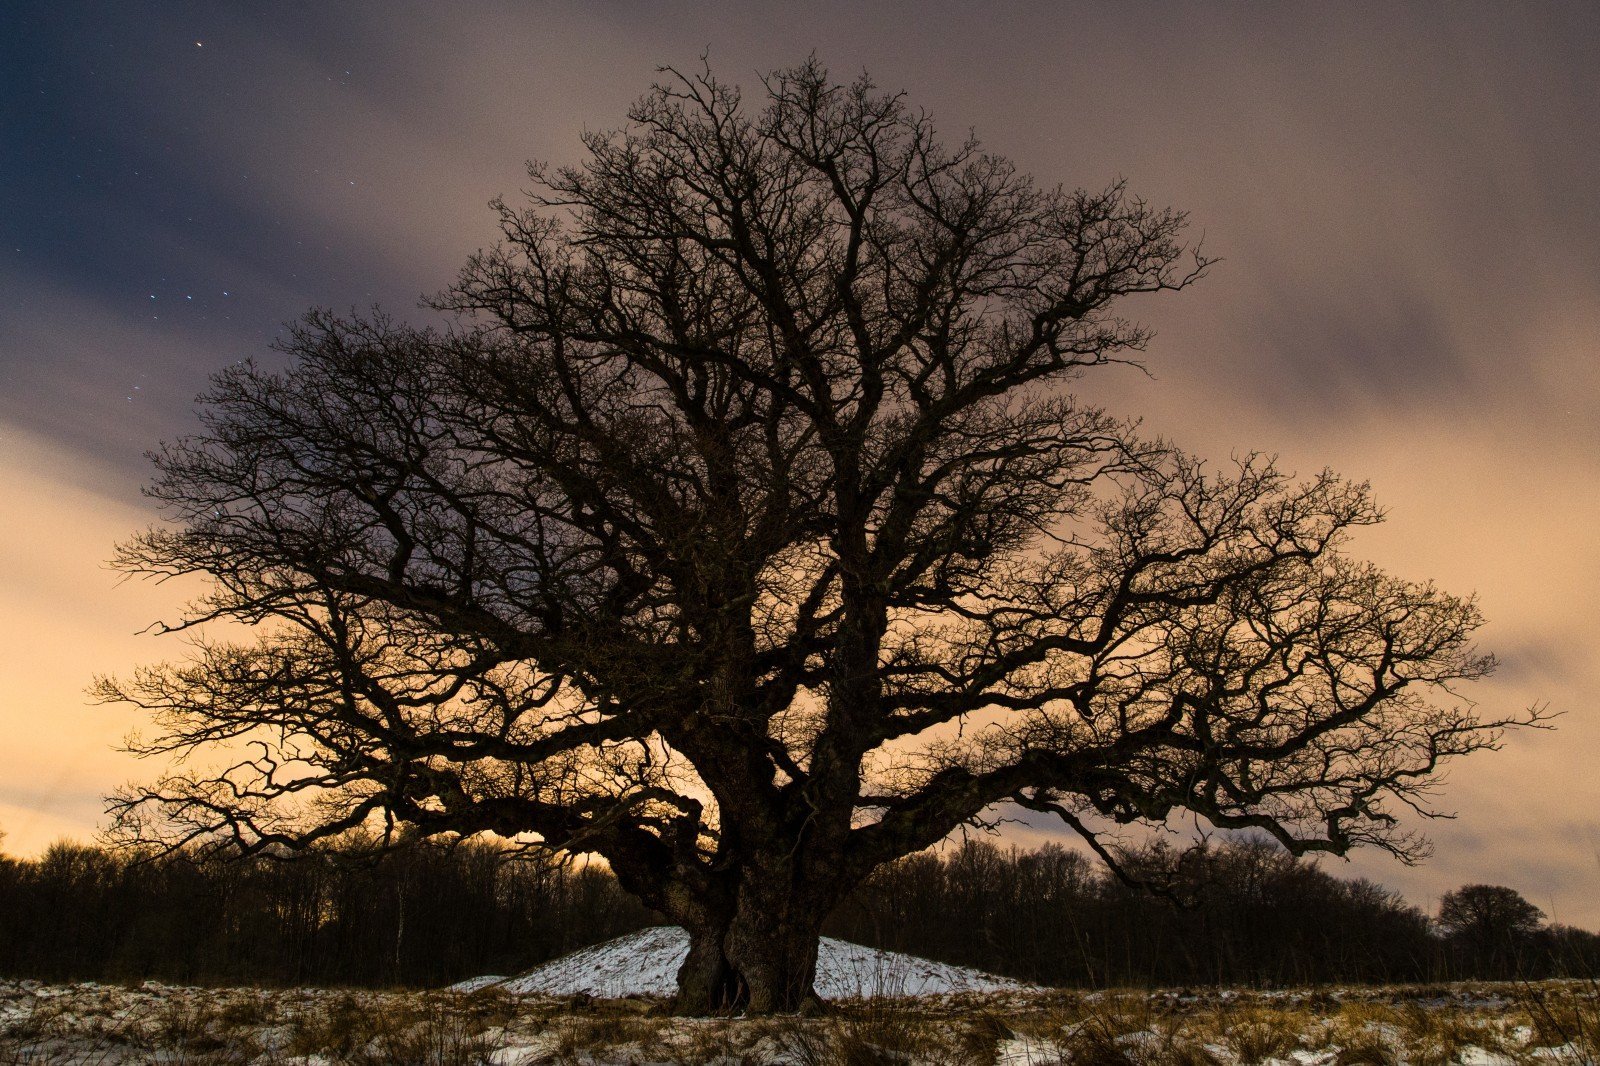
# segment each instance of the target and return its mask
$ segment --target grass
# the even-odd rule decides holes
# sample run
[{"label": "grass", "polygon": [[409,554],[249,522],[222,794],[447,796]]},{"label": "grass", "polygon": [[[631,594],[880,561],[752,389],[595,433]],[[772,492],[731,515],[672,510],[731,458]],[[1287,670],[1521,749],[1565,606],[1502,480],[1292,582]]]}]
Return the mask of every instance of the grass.
[{"label": "grass", "polygon": [[476,1066],[496,1061],[559,1066],[624,1066],[631,1063],[736,1066],[1156,1066],[1458,1066],[1469,1063],[1521,1066],[1600,1066],[1600,987],[1580,982],[1273,992],[1060,992],[910,999],[881,994],[839,1003],[821,1017],[682,1019],[668,1016],[657,1002],[640,999],[579,1001],[482,992],[470,994],[400,992],[31,986],[0,982],[0,1066],[104,1066],[154,1062],[200,1066],[302,1066],[309,1061],[348,1066]]},{"label": "grass", "polygon": [[1576,982],[1527,983],[1518,987],[1515,999],[1518,1006],[1528,1016],[1531,1033],[1529,1043],[1536,1048],[1563,1049],[1565,1060],[1578,1066],[1597,1066],[1600,1062],[1600,978]]}]

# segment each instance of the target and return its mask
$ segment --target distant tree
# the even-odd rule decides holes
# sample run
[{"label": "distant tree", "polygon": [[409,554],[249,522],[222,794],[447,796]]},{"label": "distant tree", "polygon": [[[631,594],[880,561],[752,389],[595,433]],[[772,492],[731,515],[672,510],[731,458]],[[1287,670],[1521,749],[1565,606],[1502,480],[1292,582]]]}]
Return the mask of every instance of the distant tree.
[{"label": "distant tree", "polygon": [[1527,935],[1537,930],[1543,922],[1544,913],[1514,890],[1506,886],[1473,884],[1446,893],[1441,898],[1437,923],[1447,936],[1509,935]]},{"label": "distant tree", "polygon": [[282,373],[245,362],[221,372],[205,401],[204,432],[161,450],[153,492],[172,521],[124,545],[118,563],[131,574],[211,576],[214,592],[175,628],[228,619],[257,627],[258,642],[204,644],[196,659],[102,686],[153,713],[159,732],[138,750],[162,756],[232,745],[221,772],[175,775],[115,800],[123,840],[225,843],[246,853],[305,846],[355,827],[411,823],[425,835],[493,833],[555,850],[603,855],[622,885],[690,932],[679,1009],[794,1010],[812,1002],[820,923],[870,872],[1010,803],[1058,817],[1119,870],[1113,827],[1190,812],[1216,826],[1257,829],[1297,854],[1371,844],[1408,857],[1418,845],[1396,816],[1421,804],[1442,761],[1494,745],[1507,719],[1481,716],[1452,689],[1492,669],[1471,643],[1481,617],[1472,602],[1387,576],[1339,553],[1348,531],[1381,520],[1366,488],[1325,472],[1299,484],[1257,456],[1219,471],[1073,398],[1066,386],[1086,370],[1134,360],[1149,335],[1123,315],[1124,298],[1188,287],[1209,263],[1182,243],[1183,215],[1150,207],[1117,184],[1096,193],[1039,187],[972,141],[944,148],[926,115],[863,80],[839,86],[814,62],[766,77],[759,110],[709,73],[671,77],[634,106],[622,131],[587,135],[583,166],[533,172],[530,208],[500,207],[503,244],[473,257],[436,309],[461,316],[444,332],[314,312],[289,336]]},{"label": "distant tree", "polygon": [[1560,924],[1550,924],[1541,929],[1536,937],[1540,951],[1547,963],[1541,975],[1574,976],[1593,979],[1600,974],[1600,934]]},{"label": "distant tree", "polygon": [[1445,893],[1440,902],[1437,924],[1443,934],[1457,948],[1468,965],[1483,976],[1505,976],[1511,972],[1545,919],[1544,913],[1512,888],[1496,885],[1473,884]]}]

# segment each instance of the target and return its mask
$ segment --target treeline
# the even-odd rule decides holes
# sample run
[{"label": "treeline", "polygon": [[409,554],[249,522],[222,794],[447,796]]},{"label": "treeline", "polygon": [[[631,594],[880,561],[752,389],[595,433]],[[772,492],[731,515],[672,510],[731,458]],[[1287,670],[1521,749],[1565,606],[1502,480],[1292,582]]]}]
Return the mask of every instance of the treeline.
[{"label": "treeline", "polygon": [[341,845],[291,860],[199,861],[185,854],[143,863],[124,853],[88,846],[56,845],[34,861],[0,858],[0,975],[48,980],[154,980],[203,984],[251,983],[285,985],[434,986],[482,973],[513,973],[561,954],[653,923],[654,915],[619,888],[608,870],[511,856],[488,844],[469,842],[449,847],[415,846],[377,856],[358,844]]},{"label": "treeline", "polygon": [[1447,895],[1480,903],[1471,920],[1439,923],[1386,888],[1364,879],[1340,879],[1265,842],[1231,841],[1179,854],[1158,845],[1134,856],[1126,868],[1135,878],[1162,882],[1181,905],[1116,878],[1102,863],[1055,845],[1028,852],[971,840],[942,854],[922,853],[883,869],[833,916],[829,931],[844,938],[1054,985],[1300,984],[1600,975],[1600,936],[1566,927],[1542,925],[1540,912],[1510,889],[1472,885]]},{"label": "treeline", "polygon": [[[1338,879],[1267,844],[1233,841],[1179,856],[1158,846],[1137,857],[1132,872],[1164,869],[1182,906],[1123,883],[1097,862],[1058,846],[1026,851],[972,841],[941,852],[915,855],[878,872],[828,920],[827,934],[1054,985],[1289,984],[1600,975],[1600,935],[1544,924],[1540,913],[1509,888],[1471,885],[1447,896],[1438,921],[1370,881]],[[0,857],[0,975],[40,979],[432,987],[482,973],[514,973],[567,952],[659,920],[620,889],[606,870],[511,854],[488,844],[418,845],[378,855],[356,841],[296,859],[205,860],[184,854],[147,862],[95,847],[60,844],[35,861]]]}]

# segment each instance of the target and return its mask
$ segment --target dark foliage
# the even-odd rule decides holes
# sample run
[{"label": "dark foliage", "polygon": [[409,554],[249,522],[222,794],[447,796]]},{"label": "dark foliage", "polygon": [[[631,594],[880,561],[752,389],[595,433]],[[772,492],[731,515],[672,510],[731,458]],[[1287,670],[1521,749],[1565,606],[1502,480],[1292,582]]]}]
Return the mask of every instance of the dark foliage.
[{"label": "dark foliage", "polygon": [[36,862],[0,858],[0,973],[51,980],[161,980],[188,983],[435,985],[475,974],[513,971],[648,924],[652,917],[602,868],[574,869],[543,858],[513,857],[489,845],[468,843],[451,848],[417,846],[370,859],[349,846],[329,847],[292,862],[264,857],[230,863],[180,854],[141,864],[125,853],[74,845],[55,845]]},{"label": "dark foliage", "polygon": [[[999,972],[1042,983],[1067,985],[1284,984],[1533,978],[1600,973],[1600,936],[1567,927],[1540,927],[1537,921],[1496,928],[1491,951],[1434,922],[1393,892],[1365,879],[1342,879],[1264,843],[1246,841],[1215,845],[1183,855],[1177,887],[1181,907],[1114,878],[1080,854],[1051,845],[1031,853],[971,840],[943,857],[924,852],[883,869],[833,917],[828,931],[845,938]],[[1149,866],[1167,866],[1175,856],[1159,846],[1142,855]]]},{"label": "dark foliage", "polygon": [[1450,946],[1457,965],[1474,970],[1497,970],[1516,965],[1529,949],[1529,938],[1538,932],[1546,916],[1512,888],[1495,885],[1471,884],[1445,894],[1440,901],[1438,923]]},{"label": "dark foliage", "polygon": [[[658,921],[599,867],[579,869],[471,843],[453,847],[417,846],[371,858],[352,845],[328,846],[306,859],[222,862],[179,855],[143,863],[104,849],[60,844],[33,862],[0,857],[0,975],[55,980],[163,980],[172,982],[432,986],[483,973],[514,973],[557,955]],[[881,870],[835,912],[826,930],[831,935],[1052,984],[1262,984],[1528,977],[1600,973],[1600,936],[1567,927],[1520,926],[1506,933],[1507,950],[1479,954],[1456,930],[1440,933],[1420,911],[1371,881],[1340,879],[1261,843],[1229,843],[1186,855],[1182,877],[1193,906],[1179,907],[1123,883],[1077,852],[1053,846],[1027,852],[970,841],[944,854],[921,853]],[[1146,861],[1170,858],[1156,849]]]}]

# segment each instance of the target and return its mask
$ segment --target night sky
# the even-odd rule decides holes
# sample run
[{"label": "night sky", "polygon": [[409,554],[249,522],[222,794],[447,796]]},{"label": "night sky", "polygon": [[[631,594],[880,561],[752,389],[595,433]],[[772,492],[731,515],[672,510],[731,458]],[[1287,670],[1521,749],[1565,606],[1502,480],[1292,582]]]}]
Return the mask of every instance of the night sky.
[{"label": "night sky", "polygon": [[[129,710],[85,706],[90,676],[184,653],[176,641],[133,634],[198,589],[119,584],[105,564],[114,543],[155,518],[138,491],[149,474],[143,451],[193,426],[193,399],[216,368],[267,350],[283,323],[313,305],[409,314],[495,232],[490,197],[517,198],[527,160],[577,161],[580,131],[613,127],[663,64],[694,66],[705,51],[718,75],[754,88],[756,74],[817,54],[842,81],[864,70],[929,110],[952,141],[971,131],[1043,182],[1098,187],[1120,175],[1153,203],[1184,208],[1221,264],[1194,290],[1125,308],[1157,329],[1145,374],[1118,370],[1086,382],[1085,393],[1204,455],[1266,450],[1305,474],[1327,466],[1371,482],[1391,521],[1358,537],[1354,550],[1401,574],[1480,595],[1500,673],[1468,694],[1498,714],[1541,703],[1565,714],[1553,733],[1510,736],[1504,751],[1457,763],[1438,801],[1460,818],[1428,826],[1437,854],[1416,870],[1373,855],[1331,869],[1377,878],[1430,909],[1440,892],[1469,881],[1510,884],[1559,921],[1600,928],[1600,340],[1600,4],[940,4],[33,3],[11,0],[0,23],[0,816],[6,852],[32,854],[57,837],[92,835],[107,790],[159,772],[112,749],[138,722]],[[1050,831],[1013,829],[1030,844]]]}]

